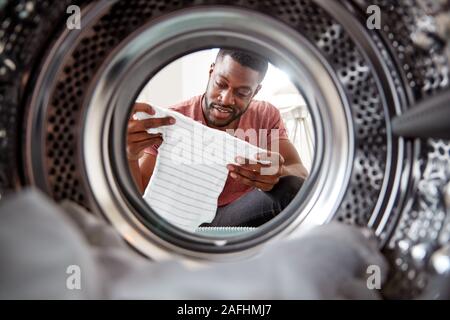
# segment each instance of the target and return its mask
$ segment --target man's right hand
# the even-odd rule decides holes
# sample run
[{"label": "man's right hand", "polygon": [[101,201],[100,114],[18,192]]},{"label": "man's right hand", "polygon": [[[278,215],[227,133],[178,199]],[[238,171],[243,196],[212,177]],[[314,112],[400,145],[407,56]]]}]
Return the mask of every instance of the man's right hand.
[{"label": "man's right hand", "polygon": [[127,157],[129,161],[134,161],[139,159],[143,154],[145,149],[154,145],[160,145],[163,140],[161,134],[150,134],[145,130],[152,128],[157,128],[161,126],[174,124],[176,120],[172,117],[153,118],[142,120],[135,120],[133,116],[137,112],[144,112],[154,116],[155,113],[153,109],[150,105],[143,103],[136,103],[133,108],[128,124],[127,139]]}]

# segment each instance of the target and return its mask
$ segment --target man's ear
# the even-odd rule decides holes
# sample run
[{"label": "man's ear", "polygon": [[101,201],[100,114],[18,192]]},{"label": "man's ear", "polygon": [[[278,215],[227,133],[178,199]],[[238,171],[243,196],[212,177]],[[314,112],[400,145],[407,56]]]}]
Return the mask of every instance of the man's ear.
[{"label": "man's ear", "polygon": [[259,84],[256,89],[252,97],[252,98],[255,97],[262,87],[262,86],[263,85]]},{"label": "man's ear", "polygon": [[211,75],[214,69],[215,65],[215,63],[212,63],[209,70],[209,77],[211,77]]}]

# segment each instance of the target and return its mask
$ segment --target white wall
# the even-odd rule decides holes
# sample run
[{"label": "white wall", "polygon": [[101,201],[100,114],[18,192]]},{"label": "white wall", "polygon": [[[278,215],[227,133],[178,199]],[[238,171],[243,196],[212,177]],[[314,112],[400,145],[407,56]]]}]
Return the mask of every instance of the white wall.
[{"label": "white wall", "polygon": [[214,60],[217,53],[217,49],[211,49],[197,52],[186,56],[171,63],[155,75],[144,88],[136,101],[147,102],[162,107],[168,107],[179,102],[186,100],[196,95],[203,94],[206,89],[209,67]]}]

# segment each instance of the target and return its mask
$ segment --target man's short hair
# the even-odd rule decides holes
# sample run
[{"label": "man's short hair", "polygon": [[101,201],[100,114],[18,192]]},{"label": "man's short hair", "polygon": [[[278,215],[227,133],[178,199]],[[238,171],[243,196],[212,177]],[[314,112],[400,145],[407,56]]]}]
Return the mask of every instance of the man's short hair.
[{"label": "man's short hair", "polygon": [[234,60],[243,66],[247,67],[259,72],[261,76],[261,81],[263,80],[266,74],[268,67],[268,60],[258,55],[247,51],[231,49],[220,49],[218,53],[216,58],[216,62],[221,59],[228,55]]}]

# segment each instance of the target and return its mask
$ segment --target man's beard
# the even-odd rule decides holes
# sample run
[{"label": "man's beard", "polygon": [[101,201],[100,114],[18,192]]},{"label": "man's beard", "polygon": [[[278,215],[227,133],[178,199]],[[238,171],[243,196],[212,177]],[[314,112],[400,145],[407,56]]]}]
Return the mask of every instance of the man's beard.
[{"label": "man's beard", "polygon": [[[229,105],[223,105],[218,103],[210,102],[205,94],[205,103],[206,109],[204,113],[205,119],[209,126],[220,127],[226,127],[235,120],[242,116],[243,113],[247,110],[248,106],[243,110],[235,106]],[[229,116],[225,119],[215,119],[212,113],[214,109],[220,110],[221,111],[225,111],[229,112]]]}]

